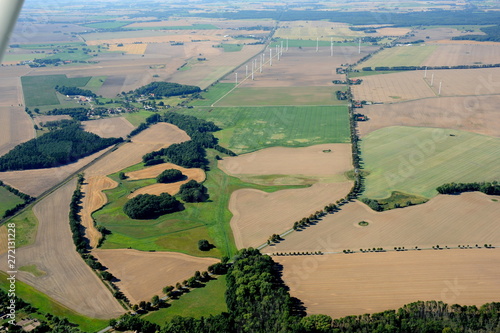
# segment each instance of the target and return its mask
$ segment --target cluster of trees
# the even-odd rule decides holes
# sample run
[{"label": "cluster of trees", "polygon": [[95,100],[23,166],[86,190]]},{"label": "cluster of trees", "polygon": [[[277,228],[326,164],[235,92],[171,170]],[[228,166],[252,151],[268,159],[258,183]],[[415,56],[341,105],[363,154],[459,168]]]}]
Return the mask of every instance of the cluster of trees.
[{"label": "cluster of trees", "polygon": [[365,198],[361,198],[361,201],[370,207],[372,210],[377,211],[383,211],[384,209],[383,207],[377,200],[373,199]]},{"label": "cluster of trees", "polygon": [[149,194],[141,194],[131,199],[124,205],[123,210],[127,216],[133,219],[154,219],[162,215],[179,211],[183,209],[183,205],[174,197],[167,193],[163,193],[158,196]]},{"label": "cluster of trees", "polygon": [[500,195],[500,185],[497,180],[492,182],[486,182],[464,183],[450,183],[444,184],[435,189],[441,194],[456,194],[464,192],[468,192],[479,191],[486,194],[491,195]]},{"label": "cluster of trees", "polygon": [[500,40],[500,25],[494,25],[496,26],[484,27],[483,27],[479,29],[487,35],[469,35],[453,37],[452,39],[457,40],[465,40],[486,41],[490,41],[499,42]]},{"label": "cluster of trees", "polygon": [[165,170],[156,177],[157,184],[158,183],[172,183],[180,181],[186,178],[180,170],[174,169],[169,169]]},{"label": "cluster of trees", "polygon": [[140,95],[147,95],[152,94],[156,97],[165,97],[185,95],[196,93],[201,91],[200,87],[180,84],[176,83],[168,82],[153,82],[145,86],[139,88],[135,90],[135,94]]},{"label": "cluster of trees", "polygon": [[342,91],[338,90],[334,93],[336,93],[336,96],[337,100],[348,100],[349,98],[349,91]]},{"label": "cluster of trees", "polygon": [[212,122],[207,121],[191,116],[170,112],[163,115],[156,114],[151,116],[146,119],[146,124],[149,125],[159,122],[166,122],[175,125],[186,132],[191,137],[190,141],[172,145],[154,152],[149,153],[143,156],[143,160],[146,165],[150,165],[162,163],[166,161],[188,168],[202,168],[207,170],[209,162],[206,157],[206,153],[205,149],[212,148],[229,155],[233,156],[237,155],[229,150],[218,145],[218,141],[211,132],[219,131],[221,129]]},{"label": "cluster of trees", "polygon": [[48,115],[67,115],[71,116],[74,120],[81,121],[85,121],[89,119],[88,117],[89,109],[81,107],[82,108],[64,108],[58,109],[56,108],[47,112]]},{"label": "cluster of trees", "polygon": [[104,139],[94,134],[82,130],[78,124],[73,124],[60,129],[49,132],[37,138],[28,141],[17,146],[5,155],[0,158],[0,171],[4,171],[34,169],[55,167],[74,162],[81,158],[92,154],[109,146],[122,141],[122,138],[108,138]]},{"label": "cluster of trees", "polygon": [[64,95],[79,95],[88,97],[97,98],[98,96],[90,90],[80,88],[76,87],[72,87],[62,86],[56,85],[55,88],[56,91]]},{"label": "cluster of trees", "polygon": [[272,11],[256,10],[248,10],[207,13],[198,13],[197,15],[201,17],[209,17],[233,19],[272,19],[280,21],[323,20],[328,20],[332,22],[339,22],[348,23],[354,25],[372,25],[389,24],[397,26],[442,25],[485,25],[492,24],[496,25],[500,20],[500,14],[493,11],[481,11],[470,9],[466,10],[454,10],[446,11],[442,10],[428,11],[419,11],[404,13],[392,12],[389,14],[370,11],[349,12],[341,11],[301,10]]},{"label": "cluster of trees", "polygon": [[334,333],[341,332],[349,333],[354,332],[452,332],[495,332],[500,330],[500,303],[491,303],[485,304],[479,308],[475,306],[461,306],[457,304],[449,305],[442,302],[430,301],[425,302],[419,301],[417,302],[408,304],[397,310],[389,310],[381,313],[360,315],[361,316],[350,316],[333,320],[333,327],[326,331]]},{"label": "cluster of trees", "polygon": [[78,121],[73,119],[60,119],[62,120],[48,121],[42,124],[42,126],[46,128],[50,131],[51,131],[65,127],[78,124]]},{"label": "cluster of trees", "polygon": [[197,202],[202,202],[207,201],[209,197],[208,190],[203,184],[199,183],[194,180],[190,180],[190,181],[180,186],[179,196],[183,201],[192,203]]},{"label": "cluster of trees", "polygon": [[0,186],[3,187],[10,192],[24,200],[24,203],[19,204],[17,205],[13,208],[6,210],[3,216],[3,218],[8,217],[13,215],[17,212],[36,199],[36,198],[30,196],[26,194],[21,192],[17,189],[10,186],[6,184],[2,181],[0,179]]}]

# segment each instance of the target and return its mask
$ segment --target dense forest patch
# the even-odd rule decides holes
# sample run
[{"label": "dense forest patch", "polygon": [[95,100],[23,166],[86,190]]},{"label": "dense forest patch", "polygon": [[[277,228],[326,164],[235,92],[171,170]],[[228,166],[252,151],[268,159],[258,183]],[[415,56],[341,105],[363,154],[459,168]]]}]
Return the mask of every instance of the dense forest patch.
[{"label": "dense forest patch", "polygon": [[152,94],[156,97],[167,97],[185,95],[201,92],[200,88],[196,86],[184,85],[176,83],[168,82],[153,82],[145,86],[139,88],[135,90],[135,93],[139,95],[145,95]]}]

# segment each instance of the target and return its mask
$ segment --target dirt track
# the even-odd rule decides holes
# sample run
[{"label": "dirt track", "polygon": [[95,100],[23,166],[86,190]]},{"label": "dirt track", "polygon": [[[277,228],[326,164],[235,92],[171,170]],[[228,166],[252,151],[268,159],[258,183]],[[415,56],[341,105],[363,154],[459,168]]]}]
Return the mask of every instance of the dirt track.
[{"label": "dirt track", "polygon": [[193,276],[196,270],[204,271],[211,265],[220,261],[212,258],[198,258],[179,253],[155,252],[144,252],[135,250],[123,249],[117,250],[95,250],[92,252],[99,260],[104,265],[109,268],[110,272],[121,281],[116,283],[133,304],[138,304],[141,300],[148,301],[155,295],[162,295],[162,291],[163,287],[181,282]]},{"label": "dirt track", "polygon": [[[36,277],[26,272],[19,272],[17,276],[20,280],[29,284],[66,306],[89,317],[98,318],[114,318],[123,313],[123,309],[99,279],[85,263],[77,253],[74,246],[68,220],[69,206],[72,194],[75,188],[75,180],[66,184],[34,206],[34,212],[39,222],[39,226],[35,244],[17,250],[16,256],[18,266],[35,264],[39,269],[48,273],[41,277]],[[0,269],[7,271],[5,254],[0,259]]]},{"label": "dirt track", "polygon": [[449,304],[474,305],[479,306],[488,302],[496,302],[500,297],[500,250],[477,249],[479,250],[459,250],[423,251],[312,256],[274,257],[275,260],[284,266],[284,281],[290,288],[291,295],[303,301],[308,314],[325,314],[338,318],[349,315],[360,315],[398,308],[409,302],[439,300]]}]

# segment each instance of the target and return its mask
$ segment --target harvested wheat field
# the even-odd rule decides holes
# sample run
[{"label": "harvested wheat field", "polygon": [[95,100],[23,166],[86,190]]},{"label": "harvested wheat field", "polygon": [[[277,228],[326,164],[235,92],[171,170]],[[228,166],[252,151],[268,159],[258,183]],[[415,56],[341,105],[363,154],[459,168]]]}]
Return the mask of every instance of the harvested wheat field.
[{"label": "harvested wheat field", "polygon": [[226,157],[219,162],[219,167],[228,174],[241,178],[250,178],[253,176],[276,175],[292,175],[323,178],[335,176],[343,176],[345,172],[352,169],[352,164],[351,159],[352,153],[350,144],[324,144],[301,148],[273,147],[234,157]]},{"label": "harvested wheat field", "polygon": [[[255,57],[257,60],[257,68],[253,81],[251,77],[241,84],[241,87],[265,87],[316,86],[327,86],[332,87],[332,94],[335,90],[335,86],[331,84],[334,79],[345,79],[345,75],[336,74],[336,68],[345,63],[352,63],[372,52],[377,48],[373,47],[363,47],[360,54],[358,54],[358,48],[353,46],[336,46],[334,49],[334,56],[331,58],[330,47],[320,47],[318,52],[313,48],[290,48],[289,51],[283,51],[283,55],[278,62],[277,57],[273,58],[272,67],[269,63],[269,51],[264,52],[265,56],[265,63],[262,74],[260,71],[260,56]],[[236,70],[239,74],[239,81],[242,81],[246,73],[246,65],[248,65],[250,75],[253,58],[250,61]],[[234,83],[234,74],[231,74],[220,82],[229,82]],[[272,54],[275,55],[274,49]]]},{"label": "harvested wheat field", "polygon": [[376,31],[378,32],[374,35],[381,36],[403,36],[412,31],[408,28],[383,27],[385,28],[378,28]]},{"label": "harvested wheat field", "polygon": [[373,105],[365,106],[360,112],[368,117],[370,121],[362,121],[358,122],[359,135],[363,137],[372,132],[379,129],[390,126],[402,126],[435,127],[468,131],[480,134],[499,137],[500,135],[500,114],[497,110],[497,107],[500,103],[500,95],[493,95],[489,96],[447,97],[426,99],[422,100],[382,105]]},{"label": "harvested wheat field", "polygon": [[118,46],[118,44],[113,44],[115,45],[110,45],[109,50],[110,51],[115,51],[124,52],[128,54],[137,54],[141,55],[145,53],[148,46],[148,44],[125,44],[121,46]]},{"label": "harvested wheat field", "polygon": [[[388,103],[419,99],[438,96],[440,83],[442,83],[441,96],[470,96],[491,95],[500,94],[500,85],[496,82],[494,78],[500,76],[500,68],[487,68],[483,69],[432,70],[427,70],[427,78],[424,79],[424,71],[412,71],[363,77],[363,84],[352,86],[353,95],[356,99],[377,102]],[[434,79],[432,83],[432,75],[434,75]]]},{"label": "harvested wheat field", "polygon": [[135,128],[128,120],[123,117],[114,117],[112,118],[105,118],[103,119],[86,121],[82,122],[83,127],[85,131],[91,132],[98,135],[103,138],[118,137],[125,137]]},{"label": "harvested wheat field", "polygon": [[102,206],[107,203],[107,198],[103,191],[114,188],[119,184],[106,176],[93,176],[95,177],[88,178],[82,186],[82,191],[84,195],[82,201],[82,210],[80,211],[81,223],[85,230],[85,236],[89,241],[89,245],[94,249],[98,244],[101,234],[96,228],[91,214]]},{"label": "harvested wheat field", "polygon": [[230,223],[232,228],[237,248],[257,247],[265,242],[273,234],[280,234],[292,228],[294,222],[315,212],[323,209],[325,205],[332,203],[346,195],[352,187],[352,182],[330,184],[318,183],[304,189],[289,189],[271,193],[267,193],[253,189],[241,189],[232,193],[229,204],[229,208],[233,215]]},{"label": "harvested wheat field", "polygon": [[[272,248],[268,248],[265,252],[315,251],[320,250],[324,252],[338,252],[348,248],[357,252],[361,249],[382,247],[386,249],[403,246],[408,249],[417,246],[421,248],[429,248],[436,245],[454,247],[461,245],[470,245],[490,243],[500,245],[500,225],[498,221],[498,212],[500,208],[500,202],[491,199],[499,200],[499,196],[489,196],[479,192],[471,192],[458,195],[439,195],[424,204],[382,212],[375,212],[359,201],[352,202],[342,207],[341,211],[325,217],[316,225],[299,232],[295,232],[287,236],[286,240]],[[363,220],[370,224],[364,227],[357,225]]]},{"label": "harvested wheat field", "polygon": [[108,148],[81,159],[74,163],[60,167],[54,168],[39,169],[18,171],[0,172],[0,180],[11,186],[16,188],[22,192],[32,196],[36,197],[60,183],[65,179],[90,163],[112,148]]},{"label": "harvested wheat field", "polygon": [[[433,43],[436,41],[442,41],[447,43],[464,42],[475,42],[473,41],[469,41],[451,40],[452,37],[469,35],[472,34],[485,34],[481,32],[464,32],[452,27],[436,27],[438,28],[418,29],[412,31],[413,36],[404,39],[400,42],[406,42],[420,40],[425,40],[425,44]],[[478,43],[484,43],[483,41]]]},{"label": "harvested wheat field", "polygon": [[[159,43],[180,42],[185,43],[200,39],[207,40],[214,42],[220,42],[223,40],[223,36],[217,36],[216,34],[217,30],[205,30],[201,31],[197,34],[188,34],[183,30],[177,31],[173,30],[171,31],[163,31],[153,36],[144,36],[144,34],[138,34],[135,37],[131,37],[113,38],[97,36],[97,38],[103,38],[105,39],[88,40],[86,44],[91,45],[114,44],[125,44],[143,43],[147,44],[152,43]],[[136,35],[132,32],[128,31],[127,33],[131,35]],[[89,38],[93,38],[95,36],[89,36]]]},{"label": "harvested wheat field", "polygon": [[204,170],[196,168],[186,169],[172,164],[171,163],[172,167],[168,167],[163,170],[174,168],[180,170],[187,179],[173,183],[159,183],[150,185],[139,189],[130,194],[127,198],[132,198],[140,194],[147,194],[158,195],[162,193],[168,193],[174,195],[178,193],[180,189],[181,185],[185,184],[191,180],[195,180],[197,182],[203,182],[206,178]]},{"label": "harvested wheat field", "polygon": [[132,142],[124,144],[104,158],[88,168],[85,173],[88,177],[95,176],[112,174],[130,166],[141,162],[144,154],[170,146],[171,144],[184,142],[190,139],[188,135],[177,127],[173,125],[165,123],[159,123],[154,125],[133,137]]},{"label": "harvested wheat field", "polygon": [[0,255],[6,253],[8,249],[8,234],[6,225],[5,224],[1,226],[0,227]]},{"label": "harvested wheat field", "polygon": [[135,250],[123,249],[116,250],[94,250],[92,252],[104,266],[108,267],[109,271],[120,281],[115,283],[124,294],[128,297],[132,304],[137,304],[141,301],[148,301],[155,295],[162,295],[162,289],[166,286],[171,285],[175,286],[176,282],[181,282],[193,276],[196,271],[205,271],[211,265],[220,261],[212,258],[202,258],[194,257],[179,253],[159,252],[144,252]]},{"label": "harvested wheat field", "polygon": [[472,305],[480,306],[485,303],[498,301],[500,297],[500,251],[484,249],[462,250],[423,251],[312,256],[274,257],[277,262],[283,266],[283,279],[290,288],[291,295],[303,301],[308,314],[326,314],[336,318],[351,315],[361,315],[367,313],[374,313],[398,308],[410,302],[435,300],[451,304]]},{"label": "harvested wheat field", "polygon": [[[48,273],[42,277],[36,277],[30,273],[21,271],[16,275],[20,280],[29,284],[64,305],[84,315],[94,318],[114,318],[122,314],[124,310],[96,275],[77,253],[74,246],[68,220],[69,208],[71,197],[76,186],[74,179],[45,198],[34,206],[33,210],[39,222],[35,245],[20,248],[16,252],[16,260],[24,265],[36,265],[37,269]],[[0,269],[7,271],[7,261],[4,254],[0,261]]]},{"label": "harvested wheat field", "polygon": [[279,27],[273,37],[287,39],[285,38],[296,39],[315,39],[318,37],[322,40],[326,40],[330,41],[330,36],[335,36],[334,40],[343,40],[349,37],[358,37],[365,36],[365,33],[361,31],[353,31],[349,29],[349,25],[345,23],[322,21],[285,21],[280,23]]},{"label": "harvested wheat field", "polygon": [[19,144],[30,140],[35,137],[35,131],[33,128],[33,122],[29,116],[22,107],[0,107],[0,156],[5,154]]},{"label": "harvested wheat field", "polygon": [[448,66],[469,65],[492,64],[498,63],[500,56],[500,42],[494,45],[472,44],[459,44],[439,45],[437,49],[420,65],[424,66]]}]

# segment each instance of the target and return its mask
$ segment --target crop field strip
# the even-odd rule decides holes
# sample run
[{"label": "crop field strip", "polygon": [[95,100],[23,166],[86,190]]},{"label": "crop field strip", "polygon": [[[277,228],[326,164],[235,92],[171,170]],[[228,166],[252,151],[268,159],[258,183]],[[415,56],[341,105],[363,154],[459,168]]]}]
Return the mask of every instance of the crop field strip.
[{"label": "crop field strip", "polygon": [[366,189],[362,196],[375,199],[389,197],[392,191],[396,190],[406,193],[419,195],[430,198],[437,194],[435,188],[445,183],[454,182],[497,181],[500,171],[500,166],[498,162],[500,155],[500,139],[457,130],[405,127],[388,127],[376,131],[365,136],[361,144],[362,156],[366,169],[370,172],[365,181]]},{"label": "crop field strip", "polygon": [[349,315],[362,315],[366,313],[375,313],[400,307],[405,304],[422,300],[434,300],[454,304],[480,305],[498,300],[500,296],[498,285],[499,265],[495,264],[500,260],[500,251],[494,250],[476,249],[478,250],[454,250],[411,252],[371,253],[342,255],[274,257],[276,261],[284,267],[283,274],[284,281],[290,288],[291,295],[302,300],[309,314],[325,314],[338,318]]}]

